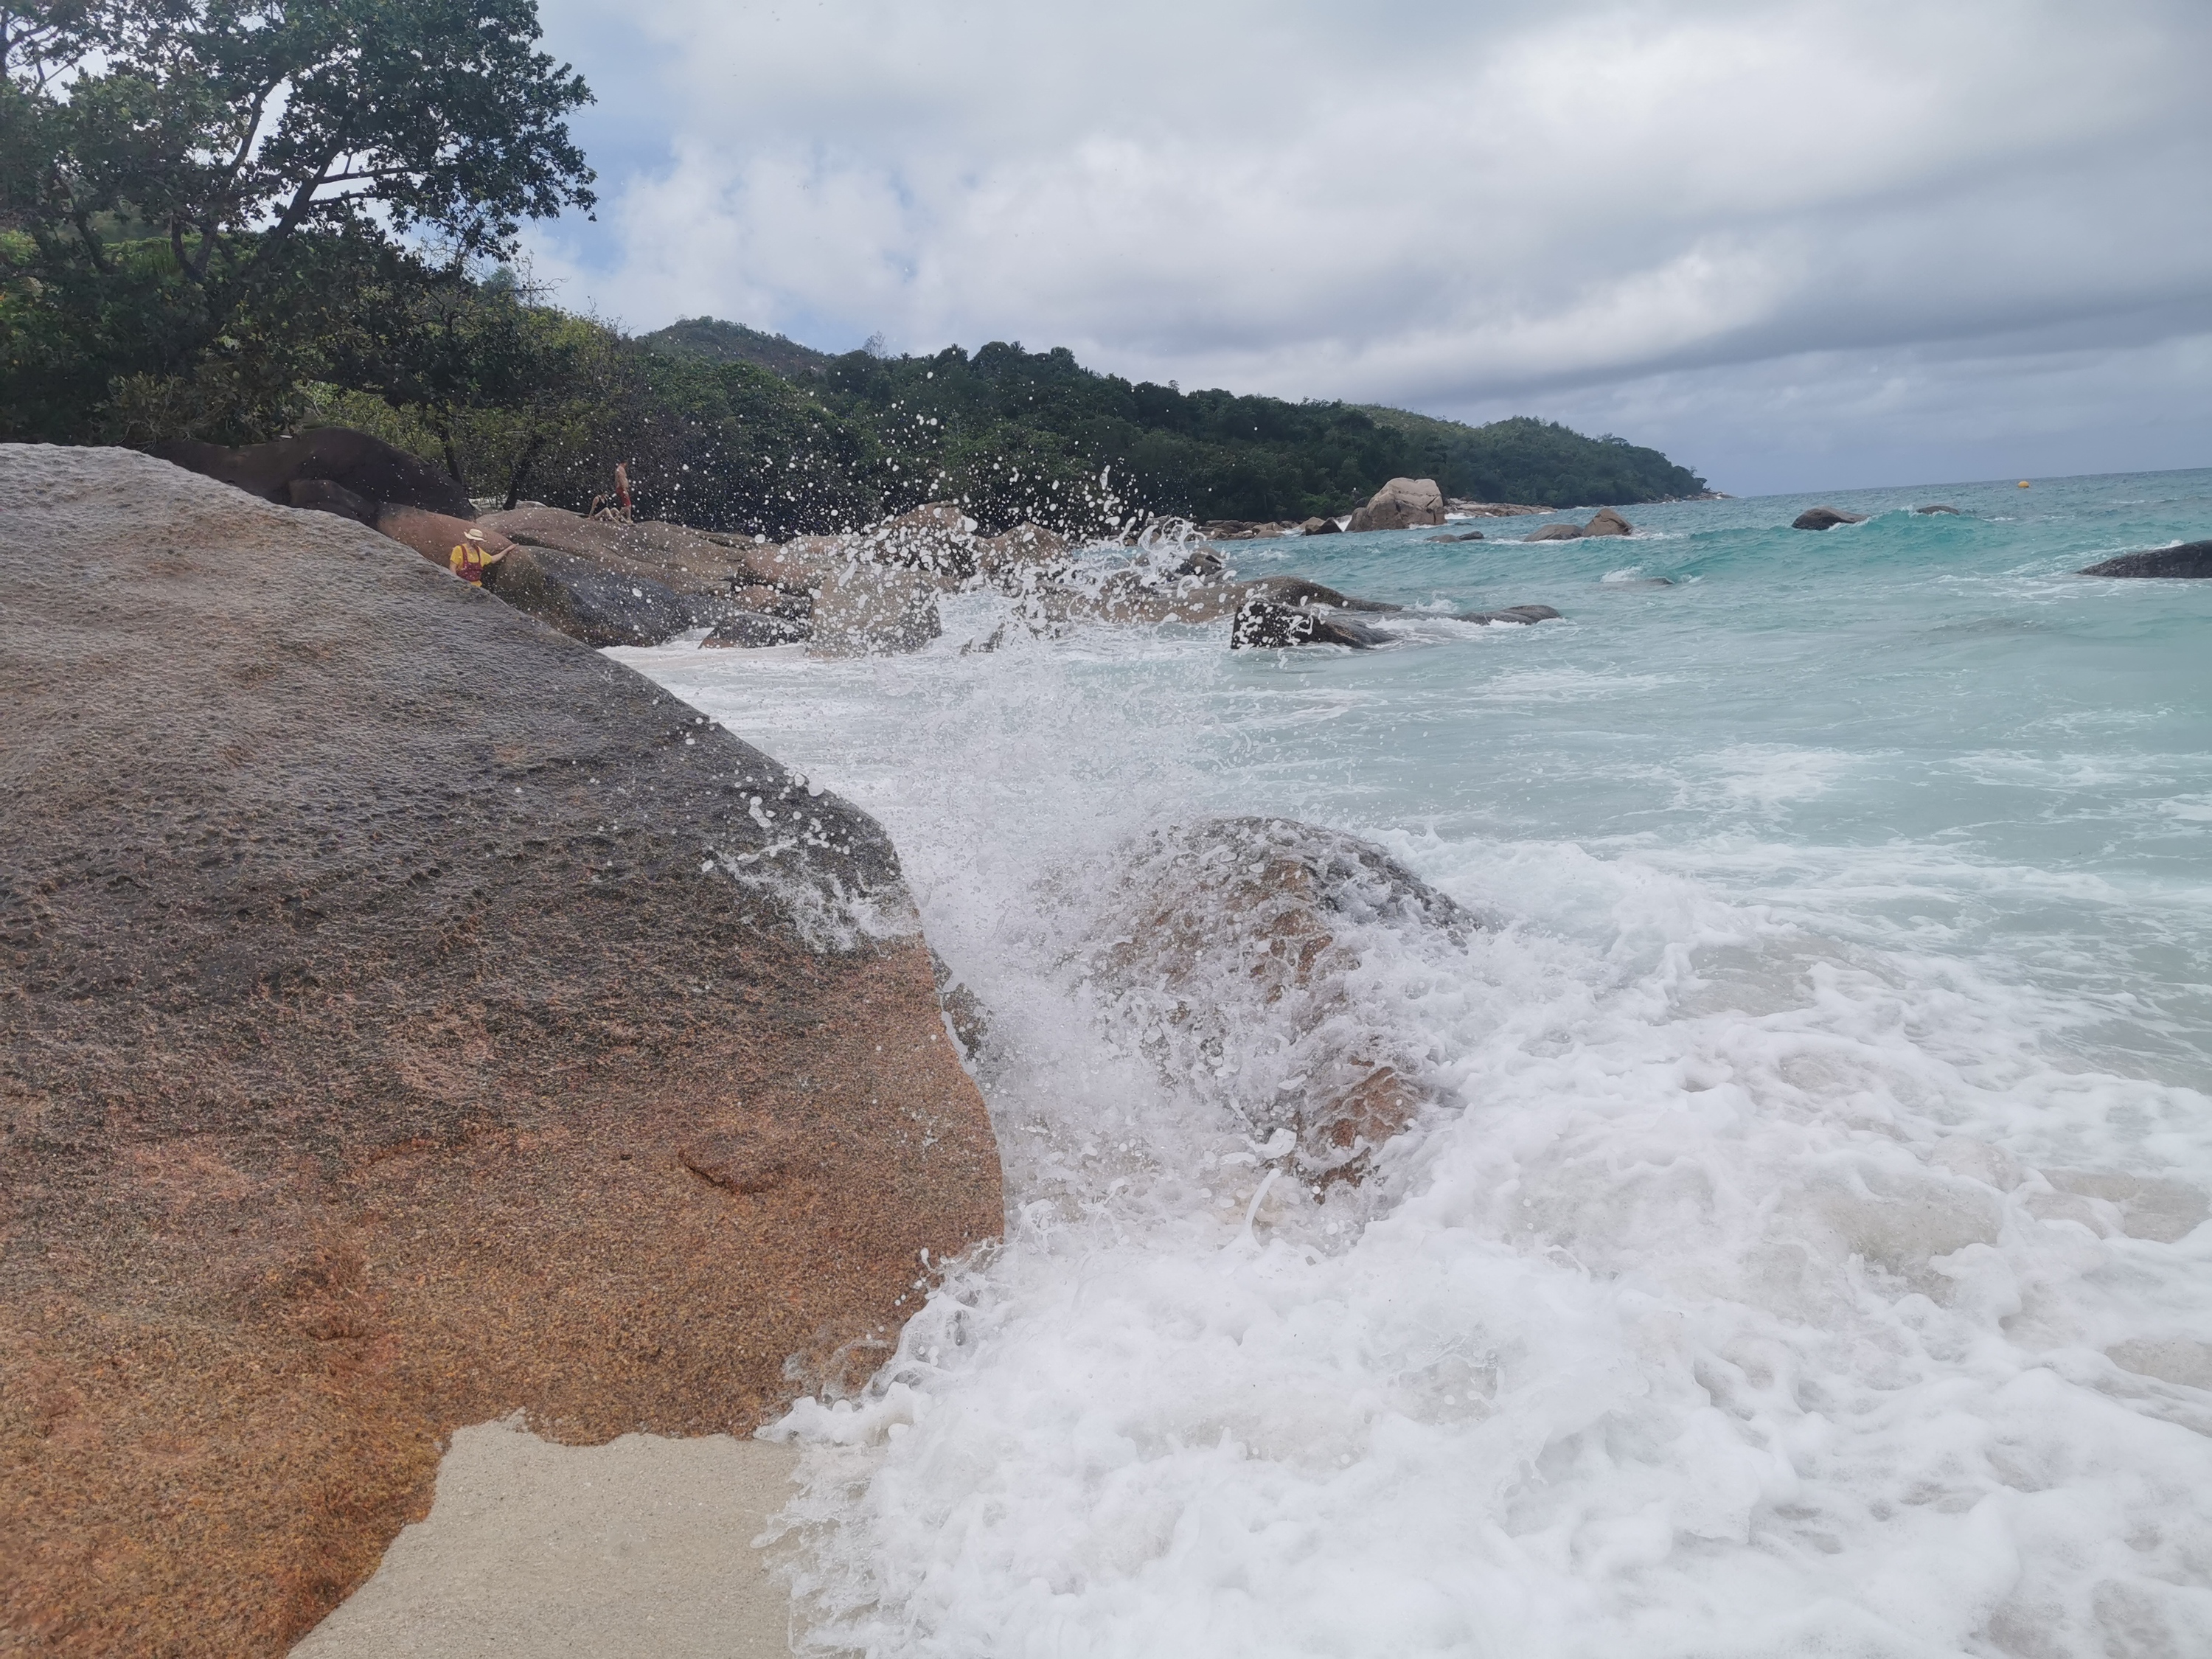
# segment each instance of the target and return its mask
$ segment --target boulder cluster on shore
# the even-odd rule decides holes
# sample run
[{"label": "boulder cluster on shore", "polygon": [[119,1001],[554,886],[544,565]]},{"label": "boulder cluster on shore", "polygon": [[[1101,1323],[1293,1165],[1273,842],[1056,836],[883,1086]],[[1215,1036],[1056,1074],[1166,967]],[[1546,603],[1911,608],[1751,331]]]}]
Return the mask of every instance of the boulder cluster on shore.
[{"label": "boulder cluster on shore", "polygon": [[[1292,576],[1240,580],[1214,549],[1176,544],[1170,558],[1147,557],[1099,576],[1082,566],[1065,537],[1030,522],[988,536],[954,503],[930,503],[847,536],[805,536],[780,544],[605,514],[581,514],[535,502],[481,513],[445,473],[365,434],[330,428],[240,451],[185,441],[160,447],[161,457],[271,501],[355,519],[574,638],[594,647],[657,645],[699,629],[705,647],[756,647],[802,644],[811,655],[847,656],[917,649],[940,635],[939,596],[986,587],[1017,600],[1020,614],[1038,628],[1083,622],[1229,622],[1231,647],[1312,644],[1373,646],[1392,638],[1344,613],[1396,610]],[[1432,480],[1392,479],[1351,518],[1352,529],[1401,528],[1444,522],[1444,501]],[[1586,528],[1555,527],[1562,534],[1628,534],[1627,521],[1606,508]],[[1534,621],[1541,607],[1514,606],[1467,620]]]}]

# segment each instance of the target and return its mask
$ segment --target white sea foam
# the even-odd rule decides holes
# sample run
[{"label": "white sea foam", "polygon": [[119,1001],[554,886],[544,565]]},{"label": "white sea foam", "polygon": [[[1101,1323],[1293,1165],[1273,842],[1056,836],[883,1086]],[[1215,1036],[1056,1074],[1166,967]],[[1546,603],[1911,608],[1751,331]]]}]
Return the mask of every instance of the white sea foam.
[{"label": "white sea foam", "polygon": [[[801,1403],[778,1431],[805,1446],[806,1493],[786,1516],[813,1645],[885,1656],[1811,1656],[2185,1659],[2212,1652],[2212,1152],[2205,872],[2153,837],[2132,863],[2110,852],[2113,823],[2192,835],[2212,777],[2188,733],[2118,736],[2094,765],[2004,750],[1999,729],[2090,715],[2036,679],[1982,717],[1936,663],[1866,731],[1839,731],[1832,712],[1873,652],[1837,641],[1825,684],[1789,681],[1757,654],[1772,617],[1741,636],[1747,696],[1729,690],[1732,659],[1610,598],[1621,619],[1354,659],[1244,661],[1197,629],[1092,630],[960,658],[984,615],[915,659],[828,664],[684,652],[623,653],[732,728],[877,813],[898,844],[933,944],[991,1008],[995,1036],[977,1068],[1004,1146],[1011,1213],[1005,1246],[951,1274],[861,1398]],[[1160,823],[1222,811],[1285,812],[1364,834],[1498,926],[1462,943],[1380,929],[1365,937],[1354,1005],[1458,1103],[1392,1144],[1369,1183],[1314,1192],[1272,1166],[1230,1087],[1163,1077],[1127,1042],[1080,971],[1128,838]],[[2077,837],[2072,825],[2118,796],[2140,804]],[[1835,600],[1814,595],[1802,635],[1817,649]]]}]

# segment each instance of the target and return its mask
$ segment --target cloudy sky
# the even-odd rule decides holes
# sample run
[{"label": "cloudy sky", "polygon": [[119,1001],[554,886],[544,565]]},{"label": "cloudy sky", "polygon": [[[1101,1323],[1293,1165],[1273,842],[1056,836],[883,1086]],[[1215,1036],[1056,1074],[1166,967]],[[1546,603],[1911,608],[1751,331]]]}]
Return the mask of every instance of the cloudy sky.
[{"label": "cloudy sky", "polygon": [[1395,404],[1472,421],[1528,412],[1655,445],[1735,494],[2212,465],[2212,127],[2202,88],[2212,56],[2212,6],[2201,0],[1689,0],[1644,3],[1123,0],[1113,6],[969,0],[541,0],[550,48],[582,67],[601,100],[575,126],[602,179],[598,222],[567,219],[533,234],[533,264],[563,300],[647,331],[683,315],[715,314],[840,351],[880,331],[894,351],[1014,339],[1137,379]]}]

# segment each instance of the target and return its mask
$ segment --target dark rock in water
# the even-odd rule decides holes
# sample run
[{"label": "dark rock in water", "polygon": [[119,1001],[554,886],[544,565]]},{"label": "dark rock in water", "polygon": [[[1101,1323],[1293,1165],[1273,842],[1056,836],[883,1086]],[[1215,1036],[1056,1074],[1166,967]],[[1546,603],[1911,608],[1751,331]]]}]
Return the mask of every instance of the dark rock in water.
[{"label": "dark rock in water", "polygon": [[1228,568],[1219,554],[1211,548],[1200,547],[1194,550],[1171,570],[1170,574],[1178,578],[1216,579],[1226,575]]},{"label": "dark rock in water", "polygon": [[422,1513],[451,1432],[520,1411],[550,1440],[746,1432],[813,1388],[853,1389],[890,1353],[928,1267],[1000,1229],[1000,1166],[982,1102],[946,1038],[914,905],[881,828],[629,672],[343,518],[290,511],[126,451],[0,445],[0,1620],[15,1652],[278,1658],[374,1568],[404,1522]]},{"label": "dark rock in water", "polygon": [[617,574],[585,557],[542,547],[518,546],[496,565],[489,586],[501,600],[593,647],[658,645],[691,628],[716,622],[732,607],[717,596],[682,593],[647,577]]},{"label": "dark rock in water", "polygon": [[1582,533],[1585,538],[1626,536],[1632,534],[1634,526],[1615,509],[1607,507],[1598,511],[1583,528]]},{"label": "dark rock in water", "polygon": [[1342,527],[1334,518],[1317,516],[1304,520],[1299,527],[1302,534],[1308,536],[1342,533]]},{"label": "dark rock in water", "polygon": [[1402,611],[1403,607],[1395,604],[1355,598],[1302,577],[1284,576],[1260,579],[1249,585],[1248,593],[1287,605],[1321,605],[1335,609],[1388,614]]},{"label": "dark rock in water", "polygon": [[1659,576],[1621,580],[1602,580],[1600,585],[1607,592],[1619,592],[1670,587],[1677,585],[1672,578]]},{"label": "dark rock in water", "polygon": [[1561,619],[1561,614],[1552,607],[1538,605],[1528,605],[1510,607],[1494,611],[1467,613],[1455,617],[1452,620],[1479,624],[1498,623],[1527,625],[1545,620]]},{"label": "dark rock in water", "polygon": [[1193,1086],[1237,1116],[1296,1173],[1309,1180],[1358,1178],[1382,1145],[1445,1097],[1421,1037],[1398,1018],[1394,999],[1358,972],[1384,934],[1395,950],[1456,951],[1483,922],[1372,844],[1340,831],[1283,818],[1240,817],[1205,820],[1149,836],[1127,853],[1118,896],[1102,916],[1091,963],[1092,981],[1104,994],[1103,1017],[1181,1087]]},{"label": "dark rock in water", "polygon": [[804,641],[811,631],[808,623],[803,620],[739,610],[724,616],[701,642],[702,647],[757,648]]},{"label": "dark rock in water", "polygon": [[2204,579],[2212,578],[2212,539],[2119,556],[2081,570],[2080,574],[2103,577]]},{"label": "dark rock in water", "polygon": [[1523,542],[1565,541],[1581,538],[1584,532],[1579,526],[1571,524],[1556,524],[1545,526],[1522,538]]},{"label": "dark rock in water", "polygon": [[1852,525],[1867,522],[1865,515],[1850,514],[1828,506],[1818,506],[1807,510],[1793,520],[1791,527],[1798,530],[1823,531],[1842,525]]},{"label": "dark rock in water", "polygon": [[1257,598],[1247,599],[1232,617],[1230,648],[1284,648],[1304,645],[1333,644],[1362,649],[1389,641],[1396,636],[1342,618],[1325,616],[1310,610]]},{"label": "dark rock in water", "polygon": [[320,503],[291,501],[289,491],[295,482],[331,483],[365,501],[409,506],[465,520],[475,518],[475,507],[459,482],[438,467],[368,434],[343,428],[326,428],[237,450],[191,440],[170,440],[154,446],[155,458],[238,487],[268,501],[305,506]]},{"label": "dark rock in water", "polygon": [[1948,504],[1933,504],[1917,507],[1914,510],[1917,514],[1923,515],[1938,514],[1958,515],[1960,510]]},{"label": "dark rock in water", "polygon": [[1449,544],[1485,540],[1484,532],[1475,531],[1458,534],[1434,536],[1425,538],[1427,542],[1434,544]]}]

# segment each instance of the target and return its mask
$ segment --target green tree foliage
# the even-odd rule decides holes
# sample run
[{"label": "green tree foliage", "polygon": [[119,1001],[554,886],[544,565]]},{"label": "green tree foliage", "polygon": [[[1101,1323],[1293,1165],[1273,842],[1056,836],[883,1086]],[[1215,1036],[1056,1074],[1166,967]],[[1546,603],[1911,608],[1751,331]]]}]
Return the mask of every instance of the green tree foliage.
[{"label": "green tree foliage", "polygon": [[400,240],[433,236],[454,263],[507,248],[521,221],[592,204],[591,172],[568,136],[565,116],[591,97],[580,77],[538,51],[535,0],[0,0],[0,356],[9,374],[5,435],[58,435],[86,430],[128,379],[138,406],[199,410],[209,435],[246,436],[284,420],[336,326],[364,300],[428,269]]},{"label": "green tree foliage", "polygon": [[699,317],[644,337],[647,346],[688,360],[757,363],[776,370],[879,437],[894,477],[886,494],[896,506],[939,493],[956,495],[988,523],[1030,514],[1054,520],[1101,510],[1109,492],[1126,511],[1172,513],[1205,519],[1283,520],[1349,511],[1393,476],[1431,477],[1451,496],[1549,506],[1634,502],[1702,493],[1705,482],[1656,452],[1525,417],[1477,427],[1387,409],[1195,392],[1092,373],[1064,349],[1031,354],[1015,343],[889,360],[863,350],[833,357],[750,329]]}]

